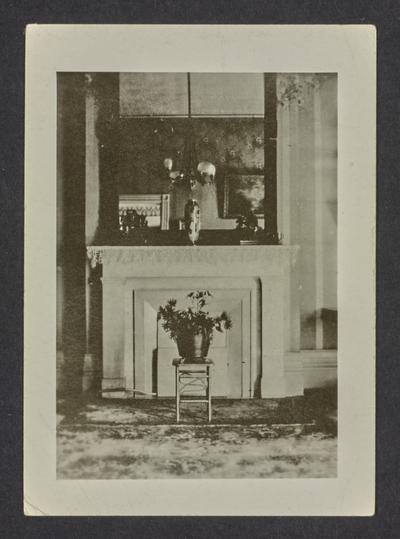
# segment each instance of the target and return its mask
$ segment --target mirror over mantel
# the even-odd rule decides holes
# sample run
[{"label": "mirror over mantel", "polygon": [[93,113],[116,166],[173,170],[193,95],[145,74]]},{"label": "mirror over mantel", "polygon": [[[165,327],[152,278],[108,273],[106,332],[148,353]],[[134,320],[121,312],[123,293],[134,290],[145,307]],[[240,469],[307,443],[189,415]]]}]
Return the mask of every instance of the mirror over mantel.
[{"label": "mirror over mantel", "polygon": [[[243,181],[261,177],[263,190],[262,214],[257,208],[258,225],[265,230],[262,242],[272,243],[277,241],[276,159],[277,113],[276,74],[256,73],[119,73],[114,75],[114,85],[100,85],[100,91],[111,87],[113,93],[99,100],[100,107],[108,108],[108,117],[101,125],[107,129],[99,130],[100,154],[100,203],[98,240],[113,242],[118,241],[116,232],[118,209],[118,197],[123,193],[143,195],[148,194],[171,193],[171,230],[160,235],[154,242],[165,241],[169,244],[178,244],[176,230],[183,215],[185,202],[190,198],[196,198],[200,204],[203,241],[213,244],[235,243],[237,220],[247,209],[241,210],[235,198]],[[197,182],[194,191],[182,185],[172,187],[163,165],[166,159],[172,158],[174,170],[182,171],[185,161],[188,122],[192,122],[193,144],[196,161],[215,164],[216,173],[212,183],[204,186]],[[105,118],[99,109],[99,117]]]}]

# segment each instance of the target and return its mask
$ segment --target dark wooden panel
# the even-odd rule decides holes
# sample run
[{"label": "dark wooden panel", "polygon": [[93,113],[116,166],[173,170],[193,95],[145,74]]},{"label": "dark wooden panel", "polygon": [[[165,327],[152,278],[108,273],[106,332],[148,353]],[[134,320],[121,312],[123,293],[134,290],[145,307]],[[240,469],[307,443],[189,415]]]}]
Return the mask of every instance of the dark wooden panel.
[{"label": "dark wooden panel", "polygon": [[276,74],[270,73],[264,74],[265,88],[265,110],[264,133],[265,142],[264,146],[265,156],[265,226],[266,232],[277,240],[277,161],[276,157],[277,145],[277,107],[276,84]]}]

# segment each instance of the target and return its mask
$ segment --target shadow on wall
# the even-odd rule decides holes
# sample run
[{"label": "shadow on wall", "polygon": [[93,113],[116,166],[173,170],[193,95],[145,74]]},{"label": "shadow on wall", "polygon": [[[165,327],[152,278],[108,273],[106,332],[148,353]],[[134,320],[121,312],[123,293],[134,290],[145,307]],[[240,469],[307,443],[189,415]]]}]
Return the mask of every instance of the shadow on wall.
[{"label": "shadow on wall", "polygon": [[321,319],[323,331],[323,349],[330,350],[337,350],[337,310],[323,308],[303,318],[301,322],[303,334],[307,332],[314,335],[317,322]]}]

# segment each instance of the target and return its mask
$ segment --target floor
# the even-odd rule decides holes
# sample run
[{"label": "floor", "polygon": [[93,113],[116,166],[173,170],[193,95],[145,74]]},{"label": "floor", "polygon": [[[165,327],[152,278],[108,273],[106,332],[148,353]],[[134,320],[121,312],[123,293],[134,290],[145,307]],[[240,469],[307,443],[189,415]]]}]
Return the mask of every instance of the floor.
[{"label": "floor", "polygon": [[102,399],[90,396],[78,401],[59,400],[57,414],[58,429],[57,444],[57,478],[65,479],[221,478],[335,477],[337,445],[336,430],[336,391],[331,389],[307,392],[305,396],[291,399],[213,400],[213,423],[205,424],[206,410],[204,403],[183,404],[182,424],[176,425],[174,399],[142,400]]}]

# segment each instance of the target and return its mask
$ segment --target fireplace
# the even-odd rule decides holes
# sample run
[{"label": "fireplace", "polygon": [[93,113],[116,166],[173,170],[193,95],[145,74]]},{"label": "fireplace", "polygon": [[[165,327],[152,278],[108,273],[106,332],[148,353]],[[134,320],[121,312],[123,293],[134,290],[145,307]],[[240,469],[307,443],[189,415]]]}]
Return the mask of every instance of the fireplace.
[{"label": "fireplace", "polygon": [[105,395],[111,390],[118,389],[135,398],[172,396],[174,391],[172,359],[178,355],[175,346],[157,324],[156,313],[159,305],[171,297],[183,298],[190,290],[207,289],[214,295],[209,310],[227,309],[234,319],[234,328],[231,333],[216,337],[209,354],[216,361],[214,395],[235,398],[270,397],[282,397],[303,391],[301,381],[293,382],[293,373],[288,376],[285,372],[285,356],[299,349],[299,309],[296,264],[297,247],[279,246],[254,246],[126,247],[88,247],[88,253],[93,265],[99,263],[103,264],[103,367],[102,388]]},{"label": "fireplace", "polygon": [[[209,289],[212,295],[207,308],[214,315],[225,309],[232,320],[233,326],[232,331],[220,333],[214,331],[214,338],[209,351],[209,356],[213,361],[213,395],[221,397],[242,398],[250,398],[259,393],[260,369],[260,337],[258,329],[259,309],[259,283],[257,279],[224,277],[192,278],[161,277],[163,278],[138,278],[130,280],[126,283],[128,296],[131,288],[133,297],[132,312],[127,316],[134,321],[133,333],[128,330],[124,337],[128,340],[126,349],[133,350],[133,378],[126,381],[127,388],[137,390],[146,395],[153,393],[160,397],[170,397],[175,395],[174,371],[172,367],[172,360],[177,357],[177,347],[157,321],[157,314],[158,307],[172,297],[184,305],[187,294],[194,289]],[[132,372],[128,364],[125,371]]]}]

